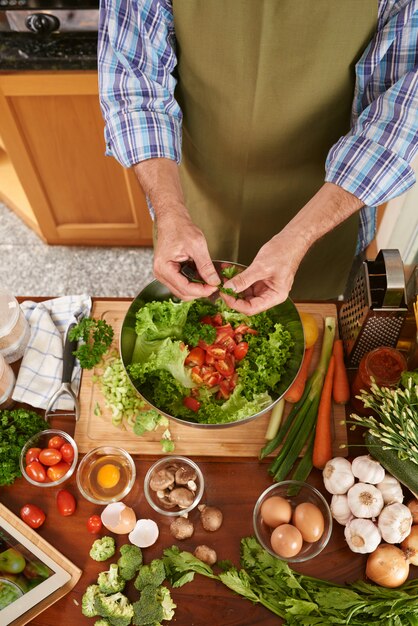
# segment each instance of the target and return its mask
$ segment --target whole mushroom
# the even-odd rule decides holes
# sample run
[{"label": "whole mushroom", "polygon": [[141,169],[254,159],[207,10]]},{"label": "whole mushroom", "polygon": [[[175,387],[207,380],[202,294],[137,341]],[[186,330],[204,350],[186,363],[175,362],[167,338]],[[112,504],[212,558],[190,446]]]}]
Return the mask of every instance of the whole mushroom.
[{"label": "whole mushroom", "polygon": [[211,548],[203,544],[196,547],[193,554],[197,558],[205,563],[209,565],[214,565],[217,561],[217,555],[214,549]]},{"label": "whole mushroom", "polygon": [[218,530],[222,524],[223,520],[223,515],[219,508],[211,506],[203,505],[198,506],[201,516],[201,521],[204,529],[212,532]]},{"label": "whole mushroom", "polygon": [[185,517],[177,517],[170,525],[170,531],[174,538],[178,540],[183,540],[191,537],[194,532],[194,528],[193,524],[190,520]]},{"label": "whole mushroom", "polygon": [[194,499],[194,495],[189,489],[182,487],[173,489],[168,496],[169,501],[177,505],[181,508],[187,508],[193,504]]},{"label": "whole mushroom", "polygon": [[175,475],[170,471],[166,469],[163,469],[152,473],[149,485],[152,490],[157,492],[162,491],[169,488],[174,485],[175,479]]}]

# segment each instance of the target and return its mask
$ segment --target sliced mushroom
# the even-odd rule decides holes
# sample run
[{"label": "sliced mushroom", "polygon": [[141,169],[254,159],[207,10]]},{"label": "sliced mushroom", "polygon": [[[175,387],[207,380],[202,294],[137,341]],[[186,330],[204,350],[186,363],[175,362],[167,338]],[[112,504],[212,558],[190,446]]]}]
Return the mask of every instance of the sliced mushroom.
[{"label": "sliced mushroom", "polygon": [[150,480],[149,487],[154,491],[161,491],[166,489],[173,485],[175,481],[174,473],[171,472],[166,469],[163,469],[152,473]]},{"label": "sliced mushroom", "polygon": [[189,481],[195,481],[197,477],[196,471],[190,467],[184,467],[182,466],[176,471],[175,476],[175,482],[179,485],[187,485]]},{"label": "sliced mushroom", "polygon": [[187,508],[193,504],[194,498],[194,494],[189,490],[183,487],[173,489],[168,496],[170,501],[176,504],[181,508]]}]

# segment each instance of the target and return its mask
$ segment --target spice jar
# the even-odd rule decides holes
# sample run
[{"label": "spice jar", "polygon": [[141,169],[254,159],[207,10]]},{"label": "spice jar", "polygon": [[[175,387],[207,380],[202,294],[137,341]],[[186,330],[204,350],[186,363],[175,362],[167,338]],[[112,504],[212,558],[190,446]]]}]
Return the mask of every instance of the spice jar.
[{"label": "spice jar", "polygon": [[0,409],[6,409],[11,408],[14,403],[12,396],[13,391],[15,384],[15,376],[13,371],[9,364],[5,361],[4,357],[0,353]]},{"label": "spice jar", "polygon": [[15,297],[4,290],[0,290],[0,352],[7,363],[12,363],[23,357],[30,335],[30,327]]},{"label": "spice jar", "polygon": [[407,369],[407,363],[405,358],[400,351],[388,346],[382,346],[369,352],[364,355],[359,365],[351,390],[351,404],[357,412],[365,412],[364,403],[355,396],[360,395],[360,390],[369,390],[371,386],[373,377],[376,384],[381,387],[391,387],[395,386],[399,383],[402,372]]}]

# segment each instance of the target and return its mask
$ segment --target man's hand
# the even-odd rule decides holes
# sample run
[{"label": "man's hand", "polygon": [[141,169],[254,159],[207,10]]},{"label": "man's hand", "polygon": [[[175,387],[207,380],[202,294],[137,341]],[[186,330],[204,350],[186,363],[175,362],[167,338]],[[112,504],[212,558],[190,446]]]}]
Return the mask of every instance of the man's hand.
[{"label": "man's hand", "polygon": [[[221,281],[210,258],[206,241],[202,231],[193,223],[185,206],[177,165],[175,161],[163,158],[147,160],[137,164],[134,168],[144,192],[150,199],[155,212],[157,239],[154,254],[154,273],[157,279],[168,287],[174,295],[184,300],[189,300],[200,297],[208,297],[217,290],[217,287]],[[181,263],[190,259],[194,261],[199,275],[206,281],[206,285],[190,282],[180,273]]]},{"label": "man's hand", "polygon": [[262,247],[248,268],[225,283],[224,287],[232,289],[243,296],[240,300],[222,293],[222,297],[229,306],[247,315],[252,315],[268,309],[282,302],[287,298],[293,283],[295,274],[303,258],[311,246],[319,239],[362,207],[362,202],[352,194],[331,183],[325,183],[313,198],[308,202],[282,231],[276,235]]}]

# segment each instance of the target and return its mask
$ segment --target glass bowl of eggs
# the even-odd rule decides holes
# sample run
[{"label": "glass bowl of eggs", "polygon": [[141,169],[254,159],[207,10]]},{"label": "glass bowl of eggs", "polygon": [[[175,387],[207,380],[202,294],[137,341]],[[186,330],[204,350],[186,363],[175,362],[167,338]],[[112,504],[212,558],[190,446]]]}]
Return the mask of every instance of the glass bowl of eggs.
[{"label": "glass bowl of eggs", "polygon": [[90,450],[82,459],[78,467],[76,477],[78,489],[83,496],[92,503],[104,505],[122,500],[131,490],[134,484],[136,476],[135,464],[130,454],[121,448],[105,445]]},{"label": "glass bowl of eggs", "polygon": [[274,484],[265,490],[258,499],[254,508],[253,517],[254,531],[259,542],[270,554],[288,562],[294,563],[306,561],[318,555],[328,543],[332,532],[332,515],[328,504],[322,494],[315,488],[307,483],[289,480]]}]

